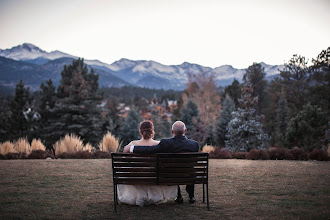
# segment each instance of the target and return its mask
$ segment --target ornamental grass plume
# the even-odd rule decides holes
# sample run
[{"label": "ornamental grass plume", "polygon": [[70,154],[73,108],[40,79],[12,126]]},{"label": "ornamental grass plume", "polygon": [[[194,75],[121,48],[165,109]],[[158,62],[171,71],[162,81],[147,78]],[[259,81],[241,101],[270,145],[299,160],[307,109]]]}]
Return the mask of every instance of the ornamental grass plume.
[{"label": "ornamental grass plume", "polygon": [[45,151],[46,149],[44,145],[41,141],[40,139],[33,139],[31,145],[31,151],[33,151],[40,150]]},{"label": "ornamental grass plume", "polygon": [[57,155],[61,153],[74,153],[80,151],[82,151],[84,146],[83,142],[80,137],[74,134],[69,134],[71,135],[66,134],[64,138],[62,138],[53,145],[54,151],[55,149],[55,154]]},{"label": "ornamental grass plume", "polygon": [[120,148],[121,143],[119,143],[119,140],[113,135],[108,131],[103,137],[101,141],[98,145],[100,151],[107,152],[117,152]]},{"label": "ornamental grass plume", "polygon": [[7,141],[3,143],[0,143],[0,154],[5,155],[9,153],[13,153],[15,152],[14,148],[14,144],[9,141]]},{"label": "ornamental grass plume", "polygon": [[215,147],[210,145],[206,145],[208,144],[204,145],[203,149],[202,150],[203,153],[209,153],[215,150]]},{"label": "ornamental grass plume", "polygon": [[88,143],[84,146],[83,147],[83,151],[93,152],[91,151],[95,148],[89,143]]},{"label": "ornamental grass plume", "polygon": [[26,137],[24,138],[19,138],[14,144],[14,151],[18,153],[24,153],[29,154],[31,151],[31,146],[28,141]]}]

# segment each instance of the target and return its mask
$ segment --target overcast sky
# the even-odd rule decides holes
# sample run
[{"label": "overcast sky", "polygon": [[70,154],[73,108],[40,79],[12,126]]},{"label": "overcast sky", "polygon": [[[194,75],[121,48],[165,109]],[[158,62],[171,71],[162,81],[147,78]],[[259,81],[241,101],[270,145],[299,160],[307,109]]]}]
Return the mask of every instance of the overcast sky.
[{"label": "overcast sky", "polygon": [[153,60],[168,65],[176,65],[185,62],[196,63],[214,68],[228,63],[236,68],[246,68],[254,62],[264,62],[270,64],[282,64],[290,59],[293,54],[300,54],[310,59],[315,57],[323,50],[330,46],[330,0],[199,0],[89,0],[0,0],[0,49],[7,49],[25,42],[33,44],[48,52],[57,50],[88,59],[97,59],[103,62],[111,63],[122,58],[137,60]]}]

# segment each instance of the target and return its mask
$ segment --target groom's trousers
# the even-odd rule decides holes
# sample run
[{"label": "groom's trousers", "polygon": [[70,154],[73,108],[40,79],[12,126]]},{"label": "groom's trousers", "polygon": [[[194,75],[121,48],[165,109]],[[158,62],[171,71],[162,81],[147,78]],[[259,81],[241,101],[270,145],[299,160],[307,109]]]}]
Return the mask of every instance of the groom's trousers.
[{"label": "groom's trousers", "polygon": [[[189,199],[190,198],[194,197],[194,184],[190,185],[186,185],[186,190],[189,195]],[[179,185],[178,186],[178,197],[182,197],[181,192]]]}]

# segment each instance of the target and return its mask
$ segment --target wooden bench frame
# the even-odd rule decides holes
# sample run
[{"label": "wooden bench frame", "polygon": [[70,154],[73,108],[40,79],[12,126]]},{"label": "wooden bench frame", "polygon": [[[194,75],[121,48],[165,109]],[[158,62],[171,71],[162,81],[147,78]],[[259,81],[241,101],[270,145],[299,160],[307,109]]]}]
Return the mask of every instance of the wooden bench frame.
[{"label": "wooden bench frame", "polygon": [[208,178],[208,173],[209,157],[208,153],[169,153],[147,154],[123,153],[111,153],[112,162],[113,180],[114,204],[114,211],[117,211],[118,198],[117,191],[117,184],[138,185],[178,185],[203,184],[203,203],[205,203],[205,187],[206,185],[207,208],[209,210]]}]

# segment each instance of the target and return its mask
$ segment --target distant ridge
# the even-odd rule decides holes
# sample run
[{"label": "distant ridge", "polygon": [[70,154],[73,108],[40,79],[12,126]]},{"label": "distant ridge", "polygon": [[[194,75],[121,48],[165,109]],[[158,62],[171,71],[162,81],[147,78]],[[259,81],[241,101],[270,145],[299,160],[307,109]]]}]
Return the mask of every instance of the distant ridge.
[{"label": "distant ridge", "polygon": [[[214,74],[218,86],[225,86],[230,84],[235,78],[241,81],[246,69],[237,69],[229,65],[225,65],[214,68],[207,67],[197,64],[185,62],[179,65],[166,65],[150,60],[138,60],[136,61],[123,58],[111,64],[107,64],[97,60],[85,60],[85,62],[90,68],[94,68],[96,73],[100,75],[100,87],[119,87],[127,85],[159,89],[169,89],[180,90],[184,89],[187,82],[188,74],[197,74],[201,72],[210,73]],[[32,44],[28,43],[23,44],[8,49],[0,50],[0,85],[7,86],[15,86],[21,77],[30,86],[34,89],[38,89],[40,84],[51,77],[57,85],[60,79],[60,73],[65,65],[72,63],[72,59],[77,59],[78,57],[56,50],[51,52],[47,52]],[[284,69],[284,65],[269,65],[262,62],[261,64],[265,70],[267,78],[271,79],[278,75],[280,70]]]}]

